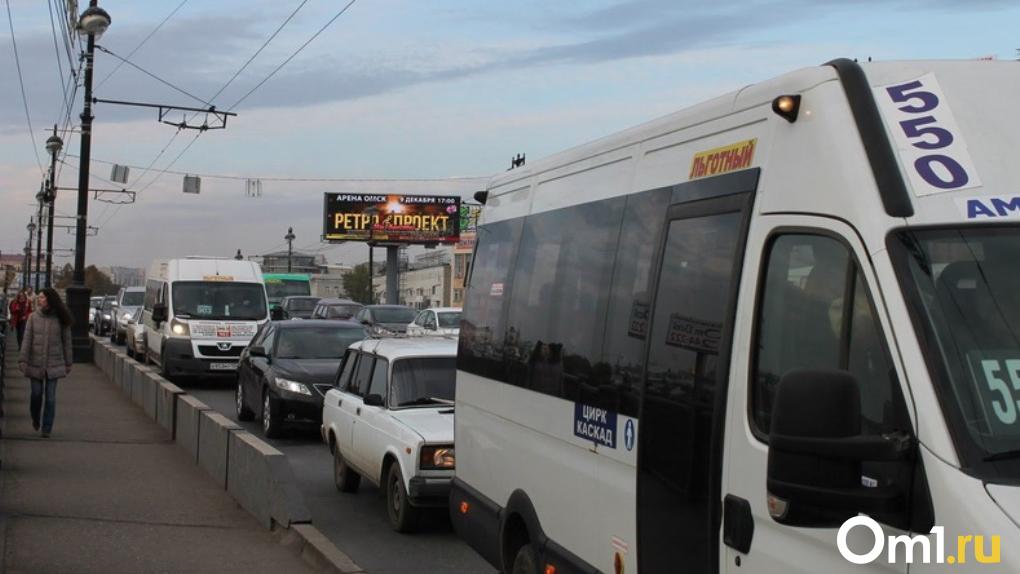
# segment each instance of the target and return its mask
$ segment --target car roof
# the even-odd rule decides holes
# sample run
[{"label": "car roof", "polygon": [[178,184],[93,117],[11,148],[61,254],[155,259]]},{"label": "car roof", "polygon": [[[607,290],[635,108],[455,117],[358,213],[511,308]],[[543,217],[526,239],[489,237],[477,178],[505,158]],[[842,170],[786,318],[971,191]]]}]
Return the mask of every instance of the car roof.
[{"label": "car roof", "polygon": [[323,299],[316,296],[286,296],[281,300],[302,300],[307,299],[319,301]]},{"label": "car roof", "polygon": [[424,310],[428,310],[438,312],[462,312],[462,308],[456,307],[432,307]]},{"label": "car roof", "polygon": [[355,301],[349,299],[335,298],[323,298],[318,301],[322,305],[338,305],[342,304],[351,305],[357,305],[361,306],[363,305]]},{"label": "car roof", "polygon": [[371,309],[408,309],[414,311],[416,310],[406,305],[383,304],[367,305],[366,308]]},{"label": "car roof", "polygon": [[364,327],[360,322],[345,320],[322,320],[316,319],[314,320],[285,320],[273,321],[273,324],[280,329],[297,329],[309,327],[324,327],[347,328],[357,328],[364,329]]},{"label": "car roof", "polygon": [[145,292],[146,288],[143,286],[131,286],[127,287],[124,287],[125,292]]},{"label": "car roof", "polygon": [[368,339],[354,343],[349,348],[359,350],[391,360],[395,360],[407,357],[456,357],[458,344],[457,339],[450,337],[391,337],[387,338]]}]

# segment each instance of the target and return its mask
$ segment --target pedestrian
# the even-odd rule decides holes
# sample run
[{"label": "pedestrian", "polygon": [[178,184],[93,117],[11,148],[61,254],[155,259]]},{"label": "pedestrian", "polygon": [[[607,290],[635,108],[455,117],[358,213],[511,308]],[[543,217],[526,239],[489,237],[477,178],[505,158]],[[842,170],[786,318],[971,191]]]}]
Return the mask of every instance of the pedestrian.
[{"label": "pedestrian", "polygon": [[[57,380],[68,375],[72,367],[71,316],[66,306],[53,288],[43,288],[37,298],[37,308],[29,317],[25,331],[25,340],[19,358],[19,368],[31,381],[32,389],[30,407],[34,430],[40,430],[43,438],[49,437],[52,430],[55,415],[56,391]],[[43,406],[43,394],[46,402]]]},{"label": "pedestrian", "polygon": [[15,329],[19,349],[21,349],[24,334],[27,321],[32,311],[32,303],[25,290],[22,290],[10,304],[9,309],[10,313],[9,322]]}]

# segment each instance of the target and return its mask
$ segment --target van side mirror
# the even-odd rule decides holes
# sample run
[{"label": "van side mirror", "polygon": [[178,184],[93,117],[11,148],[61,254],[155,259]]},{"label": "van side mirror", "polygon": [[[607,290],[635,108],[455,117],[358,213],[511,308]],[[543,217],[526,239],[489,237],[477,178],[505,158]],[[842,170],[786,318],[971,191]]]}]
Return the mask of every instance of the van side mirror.
[{"label": "van side mirror", "polygon": [[270,316],[271,320],[275,321],[284,320],[284,311],[281,307],[277,306],[270,310]]},{"label": "van side mirror", "polygon": [[152,319],[157,325],[164,322],[168,319],[168,311],[167,307],[165,303],[156,303],[153,308],[152,313]]},{"label": "van side mirror", "polygon": [[258,345],[253,345],[248,348],[249,354],[252,357],[267,357],[267,353],[265,347]]},{"label": "van side mirror", "polygon": [[830,370],[799,370],[789,372],[781,378],[776,391],[770,428],[767,480],[768,507],[773,519],[782,524],[805,527],[836,527],[859,513],[885,515],[904,514],[910,485],[866,485],[861,466],[864,461],[910,461],[916,449],[914,438],[905,434],[877,435],[861,435],[860,387],[855,377],[846,371]]},{"label": "van side mirror", "polygon": [[384,406],[384,402],[382,396],[378,394],[370,394],[364,397],[364,404],[367,406],[373,406],[380,407]]}]

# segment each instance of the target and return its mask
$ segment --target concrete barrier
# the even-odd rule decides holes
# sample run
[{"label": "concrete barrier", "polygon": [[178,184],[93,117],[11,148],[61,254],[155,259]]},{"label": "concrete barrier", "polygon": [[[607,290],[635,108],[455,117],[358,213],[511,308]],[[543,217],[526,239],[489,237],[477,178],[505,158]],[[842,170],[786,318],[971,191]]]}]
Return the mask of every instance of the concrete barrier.
[{"label": "concrete barrier", "polygon": [[163,379],[156,388],[156,422],[171,434],[171,439],[176,440],[176,433],[175,422],[177,414],[177,402],[178,396],[183,395],[184,391],[175,385]]},{"label": "concrete barrier", "polygon": [[155,405],[155,381],[149,377],[151,371],[147,368],[141,366],[131,369],[131,398],[134,403],[144,408],[147,403]]},{"label": "concrete barrier", "polygon": [[177,396],[175,427],[174,435],[176,441],[197,463],[199,450],[199,425],[201,414],[212,409],[196,398],[186,394]]},{"label": "concrete barrier", "polygon": [[123,391],[125,388],[130,389],[131,380],[134,375],[134,365],[132,360],[124,355],[122,359],[119,361],[120,369],[120,386]]},{"label": "concrete barrier", "polygon": [[123,388],[123,362],[124,356],[114,351],[109,352],[114,357],[110,365],[110,378],[113,379],[113,384]]},{"label": "concrete barrier", "polygon": [[198,452],[198,463],[204,469],[226,490],[227,485],[229,438],[231,431],[241,431],[241,427],[220,413],[212,411],[206,411],[201,414],[199,421]]},{"label": "concrete barrier", "polygon": [[246,431],[229,432],[227,491],[244,508],[268,528],[272,528],[274,523],[289,528],[291,524],[307,523],[311,522],[311,515],[298,488],[292,468],[284,454]]},{"label": "concrete barrier", "polygon": [[157,421],[157,411],[158,391],[160,383],[165,380],[157,374],[148,369],[141,367],[136,367],[136,376],[143,378],[141,391],[142,395],[142,408],[152,421]]}]

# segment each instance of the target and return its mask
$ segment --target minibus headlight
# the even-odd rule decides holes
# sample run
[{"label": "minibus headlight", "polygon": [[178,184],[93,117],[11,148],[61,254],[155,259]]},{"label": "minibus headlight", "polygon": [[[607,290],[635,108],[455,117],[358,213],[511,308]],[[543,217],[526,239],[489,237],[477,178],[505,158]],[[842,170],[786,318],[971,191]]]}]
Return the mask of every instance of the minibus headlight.
[{"label": "minibus headlight", "polygon": [[172,320],[170,325],[171,331],[174,335],[182,337],[190,336],[190,330],[188,324],[184,322],[180,322],[176,320]]},{"label": "minibus headlight", "polygon": [[420,465],[421,469],[426,470],[455,469],[455,450],[453,445],[441,446],[423,446],[421,450],[420,461]]}]

